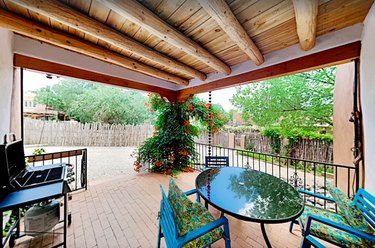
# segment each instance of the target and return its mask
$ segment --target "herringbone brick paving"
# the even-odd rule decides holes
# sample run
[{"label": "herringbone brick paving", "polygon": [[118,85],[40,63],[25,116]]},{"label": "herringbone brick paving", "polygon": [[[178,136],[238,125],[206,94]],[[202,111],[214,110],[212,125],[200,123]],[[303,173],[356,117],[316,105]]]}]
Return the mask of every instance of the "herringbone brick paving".
[{"label": "herringbone brick paving", "polygon": [[[73,194],[73,198],[69,203],[69,208],[72,212],[72,223],[68,231],[68,247],[86,248],[103,247],[132,247],[155,247],[157,236],[157,216],[161,195],[159,188],[160,183],[167,190],[169,176],[145,172],[137,174],[125,175],[89,185],[88,190]],[[236,248],[247,247],[265,247],[259,224],[243,221],[227,216],[229,220],[232,247]],[[301,239],[299,227],[295,224],[293,234],[288,231],[289,223],[281,224],[265,225],[268,235],[273,247],[299,247]],[[51,247],[51,242],[55,243],[61,240],[61,236],[56,234],[37,238],[17,241],[17,247]],[[199,173],[182,173],[174,180],[184,190],[194,188],[195,178]],[[211,246],[214,248],[224,247],[224,243],[220,241]],[[219,217],[220,213],[211,207],[210,210],[215,217]],[[165,247],[164,240],[161,247]]]}]

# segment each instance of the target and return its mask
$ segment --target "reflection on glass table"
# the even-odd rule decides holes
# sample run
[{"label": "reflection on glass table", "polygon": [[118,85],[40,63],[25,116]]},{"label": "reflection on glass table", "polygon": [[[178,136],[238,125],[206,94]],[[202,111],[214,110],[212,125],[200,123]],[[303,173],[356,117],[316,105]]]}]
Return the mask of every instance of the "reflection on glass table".
[{"label": "reflection on glass table", "polygon": [[303,200],[295,188],[280,179],[268,174],[254,170],[235,167],[226,167],[222,168],[214,168],[206,170],[196,177],[196,187],[200,196],[211,205],[226,214],[242,220],[260,223],[263,236],[268,247],[271,247],[269,240],[265,231],[264,224],[281,223],[288,222],[297,218],[302,214],[304,207]]}]

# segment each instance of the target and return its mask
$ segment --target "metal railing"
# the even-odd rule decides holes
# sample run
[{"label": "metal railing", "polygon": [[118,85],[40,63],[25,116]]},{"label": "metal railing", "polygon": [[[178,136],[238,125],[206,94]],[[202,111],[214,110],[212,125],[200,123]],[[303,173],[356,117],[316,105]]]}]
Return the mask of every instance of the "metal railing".
[{"label": "metal railing", "polygon": [[41,166],[51,164],[61,163],[65,163],[71,165],[73,174],[71,178],[75,178],[70,183],[68,180],[71,191],[75,191],[83,189],[87,190],[87,149],[76,149],[78,150],[73,150],[57,152],[41,154],[42,155],[30,155],[26,156],[26,160],[29,166]]},{"label": "metal railing", "polygon": [[[355,181],[357,170],[355,167],[348,165],[342,165],[306,160],[272,154],[259,153],[251,151],[217,146],[211,145],[211,156],[225,156],[229,157],[229,166],[248,168],[268,173],[285,181],[296,187],[326,196],[330,196],[325,185],[329,182],[332,185],[339,188],[349,196],[352,196],[357,190]],[[202,171],[205,167],[205,157],[209,155],[209,144],[195,143],[196,152],[199,154],[193,166],[195,170]],[[309,202],[313,205],[318,205],[325,208],[337,208],[325,200],[320,200],[314,197],[305,195],[305,201]]]}]

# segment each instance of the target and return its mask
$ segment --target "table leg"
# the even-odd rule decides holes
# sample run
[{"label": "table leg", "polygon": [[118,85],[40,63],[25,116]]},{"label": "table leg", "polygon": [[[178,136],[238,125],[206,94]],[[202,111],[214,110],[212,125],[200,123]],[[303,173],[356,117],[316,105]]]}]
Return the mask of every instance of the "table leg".
[{"label": "table leg", "polygon": [[67,195],[65,192],[64,197],[64,248],[68,247],[67,246],[67,211],[68,213],[67,204],[68,200],[67,199]]},{"label": "table leg", "polygon": [[[1,235],[3,235],[3,213],[4,212],[0,211],[1,216],[0,227]],[[3,239],[1,239],[1,248],[3,247]]]},{"label": "table leg", "polygon": [[267,236],[267,234],[265,228],[264,223],[260,223],[261,227],[261,230],[265,241],[268,248],[271,248],[272,247],[270,242]]}]

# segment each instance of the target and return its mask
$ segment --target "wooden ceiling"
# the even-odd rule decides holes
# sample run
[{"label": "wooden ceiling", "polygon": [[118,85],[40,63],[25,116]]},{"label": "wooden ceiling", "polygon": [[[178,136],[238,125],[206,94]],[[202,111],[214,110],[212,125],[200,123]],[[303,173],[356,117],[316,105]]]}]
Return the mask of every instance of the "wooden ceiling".
[{"label": "wooden ceiling", "polygon": [[374,0],[227,0],[123,0],[0,0],[0,25],[22,35],[33,38],[133,70],[178,84],[188,85],[189,80],[196,78],[204,80],[207,74],[214,72],[230,74],[230,67],[251,59],[257,65],[262,64],[265,54],[299,43],[304,51],[310,49],[315,45],[315,37],[347,27],[363,21]]}]

